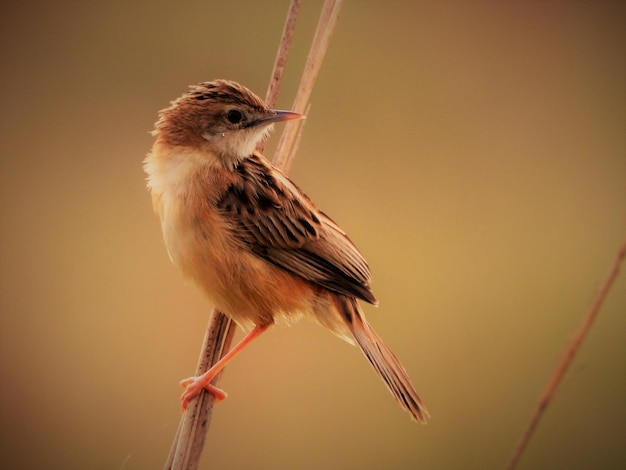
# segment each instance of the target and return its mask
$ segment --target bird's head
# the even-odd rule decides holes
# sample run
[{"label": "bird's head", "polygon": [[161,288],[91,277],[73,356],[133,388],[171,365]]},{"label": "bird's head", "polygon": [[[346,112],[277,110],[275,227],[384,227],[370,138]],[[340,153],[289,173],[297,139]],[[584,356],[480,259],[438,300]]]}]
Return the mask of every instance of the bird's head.
[{"label": "bird's head", "polygon": [[257,96],[247,88],[233,81],[217,80],[190,86],[189,91],[171,103],[171,106],[161,111],[153,133],[163,144],[208,151],[214,154],[226,165],[232,165],[251,154],[259,142],[266,138],[275,122],[299,119],[304,117],[300,114],[288,111],[272,110]]}]

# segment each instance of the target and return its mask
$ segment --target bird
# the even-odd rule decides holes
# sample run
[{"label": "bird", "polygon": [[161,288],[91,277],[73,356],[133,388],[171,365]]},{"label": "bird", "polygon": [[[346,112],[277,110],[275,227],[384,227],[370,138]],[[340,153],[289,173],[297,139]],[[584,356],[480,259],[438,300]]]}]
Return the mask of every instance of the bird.
[{"label": "bird", "polygon": [[358,300],[378,305],[370,286],[371,274],[367,262],[345,232],[310,199],[300,188],[255,149],[267,138],[275,123],[305,118],[299,113],[271,109],[254,93],[237,82],[220,79],[193,85],[159,114],[153,130],[154,142],[143,163],[154,209],[160,220],[163,239],[171,261],[202,290],[214,307],[228,316],[247,332],[241,341],[204,374],[180,381],[184,390],[180,400],[183,409],[204,390],[212,393],[217,401],[226,398],[226,393],[210,383],[219,371],[247,345],[274,324],[289,324],[303,316],[310,317],[345,341],[358,346],[398,403],[417,422],[425,423],[429,413],[419,397],[404,367],[367,321]]}]

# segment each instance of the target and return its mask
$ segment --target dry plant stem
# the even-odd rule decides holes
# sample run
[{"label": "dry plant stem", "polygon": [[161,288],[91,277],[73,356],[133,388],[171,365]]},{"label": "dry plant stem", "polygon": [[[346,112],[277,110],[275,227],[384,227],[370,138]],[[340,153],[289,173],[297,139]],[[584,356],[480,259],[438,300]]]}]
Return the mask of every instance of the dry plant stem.
[{"label": "dry plant stem", "polygon": [[[180,470],[197,469],[212,416],[213,396],[204,392],[196,399],[191,402],[182,417],[164,468],[168,470]],[[339,9],[336,1],[327,0],[325,4],[301,83],[296,102],[303,102],[299,112],[303,112],[327,47],[335,24]],[[221,312],[214,309],[204,341],[196,375],[200,375],[205,372],[220,359],[230,349],[236,324]],[[282,70],[277,71],[276,67],[284,69],[290,44],[293,37],[293,29],[301,0],[292,0],[280,45],[268,93],[268,101],[277,100],[271,95],[277,92],[282,75]],[[294,142],[299,143],[301,128],[285,129],[283,136],[288,132],[294,133],[290,139],[290,153],[286,155],[287,148],[277,150],[273,164],[287,172],[285,165],[290,164],[294,157],[296,146]],[[332,30],[326,33],[320,32],[322,25]],[[222,376],[220,372],[212,383],[216,384]],[[300,97],[306,91],[306,98]],[[302,82],[306,84],[303,92]],[[334,15],[334,20],[328,17]]]},{"label": "dry plant stem", "polygon": [[[333,33],[342,6],[343,0],[325,0],[321,16],[315,34],[295,101],[292,110],[299,113],[304,113],[310,98],[311,93]],[[292,157],[295,153],[295,143],[298,139],[298,129],[304,121],[292,121],[287,123],[278,145],[273,164],[287,172],[290,168]]]},{"label": "dry plant stem", "polygon": [[555,370],[538,403],[533,416],[514,452],[507,466],[507,470],[514,470],[516,467],[536,427],[552,398],[555,392],[583,341],[590,329],[594,320],[599,312],[619,273],[622,264],[626,256],[626,243],[625,241],[616,258],[612,268],[584,318],[578,332],[570,342]]},{"label": "dry plant stem", "polygon": [[[211,421],[214,396],[208,393],[202,393],[197,399],[192,401],[181,418],[178,429],[164,468],[169,469],[185,469],[196,468],[201,455],[208,429]],[[198,362],[197,375],[205,372],[227,352],[233,339],[236,328],[235,323],[219,311],[214,310],[203,341],[202,352]],[[221,374],[212,383],[217,384]]]},{"label": "dry plant stem", "polygon": [[301,0],[292,0],[290,5],[281,40],[275,61],[271,78],[265,100],[266,104],[271,108],[275,107],[277,100],[288,57],[291,44],[292,44],[296,21],[301,5]]},{"label": "dry plant stem", "polygon": [[[272,73],[265,100],[269,108],[274,108],[276,104],[289,53],[293,38],[297,16],[299,12],[301,4],[301,0],[292,0],[288,12]],[[261,153],[264,153],[265,142],[261,142],[256,149]]]}]

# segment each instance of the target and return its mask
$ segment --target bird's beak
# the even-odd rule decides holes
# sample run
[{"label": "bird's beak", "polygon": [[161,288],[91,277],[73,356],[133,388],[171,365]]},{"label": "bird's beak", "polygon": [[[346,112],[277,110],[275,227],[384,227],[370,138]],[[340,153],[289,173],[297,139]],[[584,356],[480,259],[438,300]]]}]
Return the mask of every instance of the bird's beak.
[{"label": "bird's beak", "polygon": [[275,110],[271,110],[269,115],[260,119],[255,122],[258,124],[268,124],[276,122],[288,121],[295,120],[304,119],[305,117],[304,115],[290,111]]}]

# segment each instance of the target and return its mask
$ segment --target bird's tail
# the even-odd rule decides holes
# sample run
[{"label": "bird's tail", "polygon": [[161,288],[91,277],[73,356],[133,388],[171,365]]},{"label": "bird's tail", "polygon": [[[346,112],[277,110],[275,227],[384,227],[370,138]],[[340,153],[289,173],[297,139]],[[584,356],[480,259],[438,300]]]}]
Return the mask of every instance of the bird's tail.
[{"label": "bird's tail", "polygon": [[413,419],[421,423],[426,423],[426,418],[430,416],[424,405],[415,390],[404,368],[401,363],[365,319],[355,298],[343,296],[337,296],[338,307],[347,325],[360,348],[384,383],[402,408],[408,412]]}]

